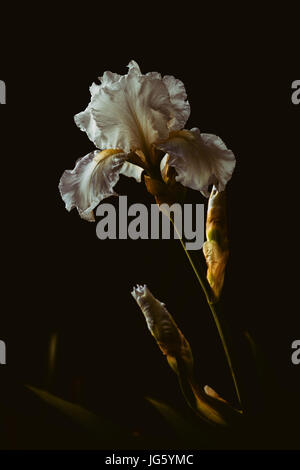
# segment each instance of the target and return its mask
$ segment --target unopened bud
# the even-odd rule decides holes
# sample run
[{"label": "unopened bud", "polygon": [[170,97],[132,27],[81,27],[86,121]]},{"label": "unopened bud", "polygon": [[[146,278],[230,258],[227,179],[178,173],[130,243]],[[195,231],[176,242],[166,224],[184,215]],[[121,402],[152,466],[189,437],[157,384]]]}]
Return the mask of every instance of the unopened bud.
[{"label": "unopened bud", "polygon": [[178,372],[176,359],[180,358],[191,373],[193,366],[193,355],[189,344],[176,324],[170,313],[169,313],[164,304],[154,297],[146,285],[143,286],[139,285],[133,288],[132,295],[139,306],[146,320],[148,328],[156,341],[163,354],[167,356],[167,360],[176,373]]},{"label": "unopened bud", "polygon": [[207,240],[203,246],[203,251],[206,261],[208,269],[207,272],[207,279],[210,285],[216,300],[219,300],[224,282],[225,269],[229,254],[228,245],[227,229],[225,192],[218,192],[214,185],[211,193],[208,204],[206,227],[206,236]]}]

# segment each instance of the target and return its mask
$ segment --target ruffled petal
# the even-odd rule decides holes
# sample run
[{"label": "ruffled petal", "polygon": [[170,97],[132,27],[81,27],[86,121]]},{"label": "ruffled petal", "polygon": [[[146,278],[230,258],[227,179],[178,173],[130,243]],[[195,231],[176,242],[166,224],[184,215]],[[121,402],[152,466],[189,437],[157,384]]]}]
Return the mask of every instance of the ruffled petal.
[{"label": "ruffled petal", "polygon": [[91,101],[86,110],[75,116],[75,121],[81,130],[86,131],[88,136],[98,148],[121,148],[126,152],[140,150],[147,154],[152,143],[168,137],[170,130],[177,130],[183,127],[189,114],[189,106],[186,101],[186,95],[183,83],[173,77],[161,77],[159,73],[152,72],[143,76],[138,65],[135,61],[131,61],[128,66],[128,74],[123,76],[106,71],[101,78],[101,85],[92,85],[90,89],[91,93]]},{"label": "ruffled petal", "polygon": [[200,191],[207,197],[209,197],[209,186],[214,184],[219,191],[223,191],[231,177],[235,167],[235,157],[232,151],[227,148],[222,140],[217,136],[210,134],[200,134],[199,129],[194,128],[189,131],[184,130],[171,134],[169,139],[157,145],[157,147],[165,152],[169,155],[168,165],[174,167],[177,173],[176,180],[184,186]]},{"label": "ruffled petal", "polygon": [[140,68],[136,61],[132,60],[131,60],[128,65],[128,69],[129,73],[135,74],[138,75],[142,75],[141,72]]},{"label": "ruffled petal", "polygon": [[120,151],[120,150],[109,150],[102,151],[93,151],[77,161],[74,169],[65,171],[62,176],[59,185],[59,189],[63,200],[68,211],[75,207],[83,219],[90,221],[95,221],[93,210],[103,199],[116,194],[114,188],[119,179],[119,175],[123,174],[134,177],[137,181],[141,181],[141,174],[143,170],[135,165],[126,162],[127,154]]},{"label": "ruffled petal", "polygon": [[101,82],[102,86],[109,86],[116,82],[120,79],[121,76],[119,74],[108,71],[105,71],[102,77],[98,77]]},{"label": "ruffled petal", "polygon": [[97,139],[96,145],[105,148],[110,147],[114,148],[119,147],[123,148],[127,152],[137,150],[141,150],[147,154],[151,144],[161,138],[166,138],[168,135],[168,129],[167,124],[171,117],[171,105],[167,91],[162,81],[155,79],[150,79],[138,74],[137,70],[131,68],[127,76],[121,78],[120,80],[109,87],[104,87],[92,98],[91,109],[92,116],[100,133],[100,139]]},{"label": "ruffled petal", "polygon": [[80,129],[81,130],[86,132],[90,140],[94,143],[96,147],[100,149],[101,148],[101,144],[100,131],[96,124],[95,120],[93,119],[91,105],[90,103],[87,108],[82,112],[81,112],[74,116],[74,120],[76,124]]},{"label": "ruffled petal", "polygon": [[168,90],[171,102],[173,106],[174,116],[173,121],[169,125],[169,131],[176,131],[182,129],[185,125],[190,115],[190,106],[187,100],[187,96],[185,88],[183,83],[179,80],[172,76],[164,76],[163,81],[166,86]]}]

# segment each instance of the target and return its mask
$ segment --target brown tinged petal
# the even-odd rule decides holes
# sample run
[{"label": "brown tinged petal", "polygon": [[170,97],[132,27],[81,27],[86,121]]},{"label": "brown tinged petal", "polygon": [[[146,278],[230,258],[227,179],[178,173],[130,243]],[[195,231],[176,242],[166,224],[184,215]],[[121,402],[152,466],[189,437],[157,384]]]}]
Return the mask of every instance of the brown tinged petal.
[{"label": "brown tinged petal", "polygon": [[153,178],[147,175],[144,175],[144,179],[147,191],[155,197],[156,202],[159,206],[162,204],[167,204],[170,206],[176,203],[182,203],[184,199],[186,193],[186,189],[180,184],[175,181],[174,183],[169,183],[171,182],[166,183],[161,180]]},{"label": "brown tinged petal", "polygon": [[205,386],[204,387],[204,391],[207,395],[224,403],[228,403],[225,399],[220,396],[214,389],[207,385]]},{"label": "brown tinged petal", "polygon": [[208,205],[207,217],[206,226],[206,236],[208,241],[215,240],[220,246],[224,250],[228,248],[227,228],[226,207],[226,195],[225,191],[219,192],[214,185],[209,198]]},{"label": "brown tinged petal", "polygon": [[207,385],[203,388],[199,387],[194,381],[191,385],[196,399],[196,406],[198,410],[209,422],[219,426],[231,426],[236,427],[241,425],[242,411],[237,409],[232,406],[213,389]]},{"label": "brown tinged petal", "polygon": [[208,269],[207,270],[207,279],[213,292],[216,301],[218,301],[220,297],[222,290],[224,282],[225,274],[225,269],[229,254],[228,250],[223,252],[217,242],[213,241],[206,241],[203,246],[203,251],[206,261]]},{"label": "brown tinged petal", "polygon": [[225,273],[225,269],[229,254],[227,231],[226,206],[225,191],[219,192],[214,185],[209,199],[206,226],[206,236],[207,240],[203,246],[203,251],[206,261],[208,269],[207,272],[207,279],[213,292],[216,301],[218,301],[220,297],[224,281]]},{"label": "brown tinged petal", "polygon": [[148,192],[154,196],[158,205],[165,204],[170,206],[176,203],[183,203],[187,189],[182,185],[176,181],[177,171],[168,164],[169,159],[168,155],[153,147],[154,149],[154,154],[158,154],[156,157],[155,164],[151,169],[155,171],[150,171],[149,174],[144,176],[145,184]]}]

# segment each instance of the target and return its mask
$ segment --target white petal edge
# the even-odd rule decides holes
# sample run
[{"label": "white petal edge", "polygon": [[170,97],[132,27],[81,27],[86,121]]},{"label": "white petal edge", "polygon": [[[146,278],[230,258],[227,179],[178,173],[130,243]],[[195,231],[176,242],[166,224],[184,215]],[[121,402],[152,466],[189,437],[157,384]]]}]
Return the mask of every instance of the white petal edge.
[{"label": "white petal edge", "polygon": [[157,145],[158,148],[166,152],[169,156],[168,164],[176,169],[177,175],[175,179],[184,186],[200,191],[207,197],[210,195],[209,186],[214,184],[219,191],[223,191],[231,177],[235,167],[235,157],[232,151],[228,149],[222,140],[218,136],[211,134],[200,134],[199,128],[194,128],[189,131],[184,130],[172,136],[166,141]]},{"label": "white petal edge", "polygon": [[128,66],[128,74],[123,76],[106,71],[101,78],[101,85],[92,84],[90,88],[91,94],[91,101],[84,111],[75,115],[74,119],[79,128],[87,133],[89,138],[97,148],[121,148],[126,152],[137,150],[147,151],[147,147],[161,139],[166,139],[170,131],[181,129],[185,124],[190,112],[189,104],[186,100],[186,93],[183,83],[171,76],[166,76],[162,79],[159,73],[153,71],[143,76],[137,63],[132,60]]},{"label": "white petal edge", "polygon": [[80,216],[87,221],[95,221],[93,210],[102,200],[108,197],[117,195],[114,190],[114,187],[119,180],[119,175],[122,174],[133,177],[140,183],[141,177],[142,169],[125,161],[127,157],[127,153],[118,153],[108,156],[103,159],[97,159],[100,151],[96,150],[86,155],[78,160],[73,170],[66,170],[61,177],[59,184],[60,193],[63,200],[68,211],[76,207]]},{"label": "white petal edge", "polygon": [[169,124],[169,131],[175,131],[184,128],[185,125],[190,115],[190,105],[187,100],[187,96],[185,88],[183,82],[177,79],[173,76],[163,76],[163,82],[167,88],[169,93],[170,99],[173,106],[174,114],[174,118]]}]

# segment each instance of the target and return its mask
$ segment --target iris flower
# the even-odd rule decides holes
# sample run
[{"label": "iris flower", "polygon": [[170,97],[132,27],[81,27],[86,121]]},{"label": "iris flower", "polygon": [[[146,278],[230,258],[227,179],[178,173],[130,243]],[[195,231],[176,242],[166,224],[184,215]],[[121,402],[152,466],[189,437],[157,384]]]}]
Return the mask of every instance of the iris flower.
[{"label": "iris flower", "polygon": [[106,71],[100,79],[100,84],[93,83],[90,88],[91,99],[86,109],[75,116],[75,122],[80,129],[85,132],[97,148],[77,161],[74,170],[65,170],[58,185],[67,210],[77,208],[81,217],[90,221],[94,221],[93,209],[105,198],[115,194],[114,187],[119,179],[120,174],[133,177],[140,183],[144,170],[149,181],[157,182],[156,186],[162,184],[168,185],[171,173],[177,184],[203,192],[204,196],[209,196],[209,186],[214,184],[219,191],[223,191],[233,172],[235,165],[235,156],[216,135],[200,133],[198,127],[187,131],[184,127],[190,115],[190,109],[184,84],[172,76],[162,76],[156,72],[142,74],[137,63],[132,60],[128,66],[128,74],[122,75]]}]

